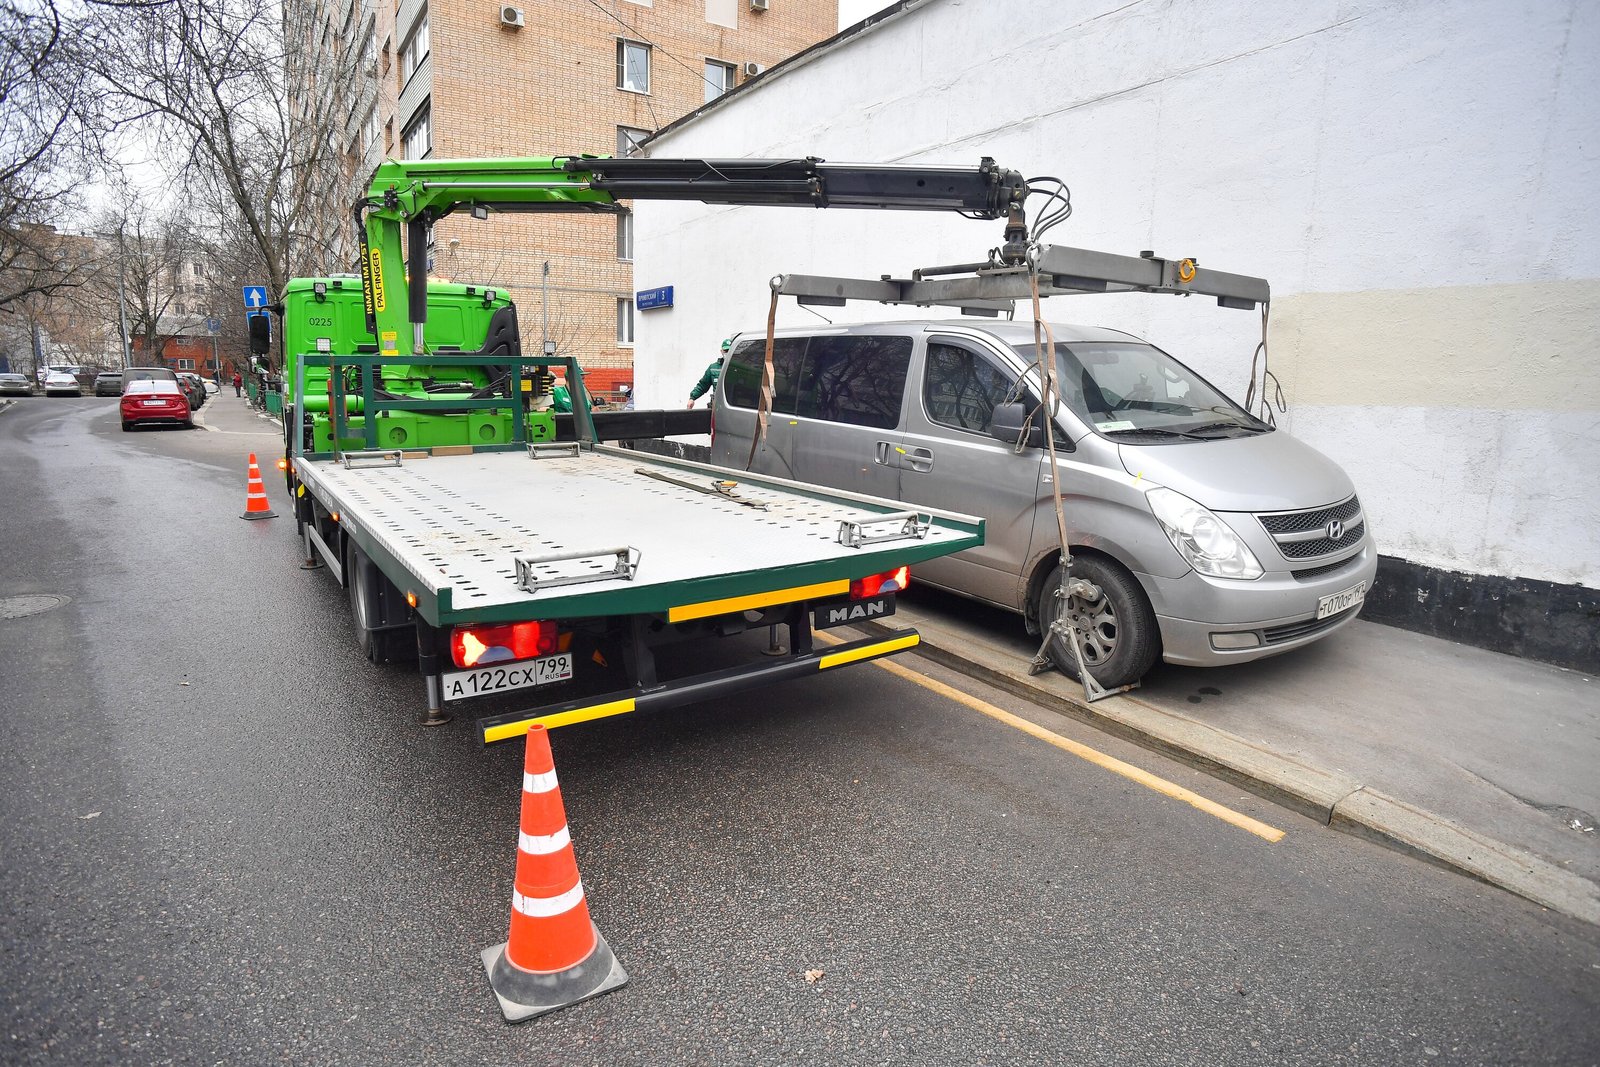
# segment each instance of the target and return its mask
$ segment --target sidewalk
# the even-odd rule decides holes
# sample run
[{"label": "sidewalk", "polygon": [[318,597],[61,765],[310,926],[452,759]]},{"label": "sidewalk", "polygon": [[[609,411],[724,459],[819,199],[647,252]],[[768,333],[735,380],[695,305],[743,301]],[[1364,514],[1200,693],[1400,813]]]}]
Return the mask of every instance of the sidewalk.
[{"label": "sidewalk", "polygon": [[225,385],[219,393],[211,395],[206,403],[196,414],[195,423],[210,432],[253,435],[269,435],[282,441],[282,426],[276,418],[265,415],[250,407],[247,397],[234,397],[231,386]]},{"label": "sidewalk", "polygon": [[1077,685],[1054,671],[1029,678],[1026,668],[1038,646],[1013,616],[912,586],[891,623],[920,629],[923,653],[949,666],[1206,770],[1343,830],[1371,838],[1505,888],[1565,914],[1600,924],[1600,717],[1600,683],[1592,677],[1359,620],[1338,634],[1299,651],[1237,667],[1202,670],[1158,665],[1138,691],[1088,704]]}]

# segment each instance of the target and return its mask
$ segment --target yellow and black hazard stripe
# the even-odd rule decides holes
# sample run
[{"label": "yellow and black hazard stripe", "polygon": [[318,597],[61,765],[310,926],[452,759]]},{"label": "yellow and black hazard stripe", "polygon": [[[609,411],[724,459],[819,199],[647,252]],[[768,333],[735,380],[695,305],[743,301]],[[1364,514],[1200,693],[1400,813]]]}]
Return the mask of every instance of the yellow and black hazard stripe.
[{"label": "yellow and black hazard stripe", "polygon": [[607,717],[665,710],[852,664],[865,662],[915,648],[920,642],[919,632],[906,628],[890,634],[837,645],[759,663],[735,667],[664,684],[646,691],[637,689],[532,709],[479,718],[476,724],[485,745],[522,736],[536,725],[551,729]]}]

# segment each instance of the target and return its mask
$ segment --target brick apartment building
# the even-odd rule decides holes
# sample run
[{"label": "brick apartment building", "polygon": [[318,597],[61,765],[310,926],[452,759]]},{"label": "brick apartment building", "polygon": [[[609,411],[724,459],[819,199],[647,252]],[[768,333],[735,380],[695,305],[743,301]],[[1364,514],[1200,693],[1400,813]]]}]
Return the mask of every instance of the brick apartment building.
[{"label": "brick apartment building", "polygon": [[[535,157],[574,153],[612,155],[789,56],[835,33],[838,0],[397,0],[297,0],[309,5],[329,55],[359,56],[361,85],[343,128],[343,166],[360,179],[387,158]],[[485,222],[454,216],[439,222],[433,235],[433,276],[509,288],[518,306],[525,351],[538,351],[547,309],[550,338],[590,369],[590,388],[603,392],[632,379],[633,298],[631,217],[606,215],[496,216]],[[316,80],[319,63],[310,62],[305,72]],[[326,91],[326,77],[309,91]]]}]

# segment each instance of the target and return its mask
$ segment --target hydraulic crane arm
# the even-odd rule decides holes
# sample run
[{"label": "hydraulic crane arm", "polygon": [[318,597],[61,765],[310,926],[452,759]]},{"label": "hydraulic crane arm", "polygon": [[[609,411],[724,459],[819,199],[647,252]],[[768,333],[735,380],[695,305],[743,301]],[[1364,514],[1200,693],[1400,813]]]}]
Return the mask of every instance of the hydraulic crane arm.
[{"label": "hydraulic crane arm", "polygon": [[[1003,169],[986,157],[976,168],[833,164],[817,159],[737,160],[565,157],[525,159],[387,161],[377,169],[366,196],[355,207],[362,244],[362,273],[368,322],[383,352],[398,352],[404,322],[412,324],[411,352],[422,353],[426,304],[426,236],[429,225],[463,208],[482,218],[489,212],[619,212],[618,200],[683,200],[714,204],[955,211],[978,219],[1007,219],[1004,257],[1020,262],[1027,232],[1023,209],[1029,186],[1018,172]],[[401,225],[409,248],[409,269],[402,252]]]}]

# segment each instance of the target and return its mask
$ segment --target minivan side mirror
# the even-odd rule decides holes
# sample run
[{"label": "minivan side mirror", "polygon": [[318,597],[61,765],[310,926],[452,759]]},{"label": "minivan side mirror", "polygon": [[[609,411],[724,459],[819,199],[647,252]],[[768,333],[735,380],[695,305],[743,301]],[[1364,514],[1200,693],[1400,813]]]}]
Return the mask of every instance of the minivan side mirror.
[{"label": "minivan side mirror", "polygon": [[[1021,436],[1031,408],[1022,402],[997,404],[992,413],[990,433],[993,437],[1009,445],[1015,446]],[[1036,448],[1044,446],[1044,428],[1037,422],[1028,423],[1027,437],[1023,442],[1024,447]]]},{"label": "minivan side mirror", "polygon": [[265,314],[258,314],[250,317],[248,321],[250,352],[254,355],[267,355],[270,351],[270,318]]}]

